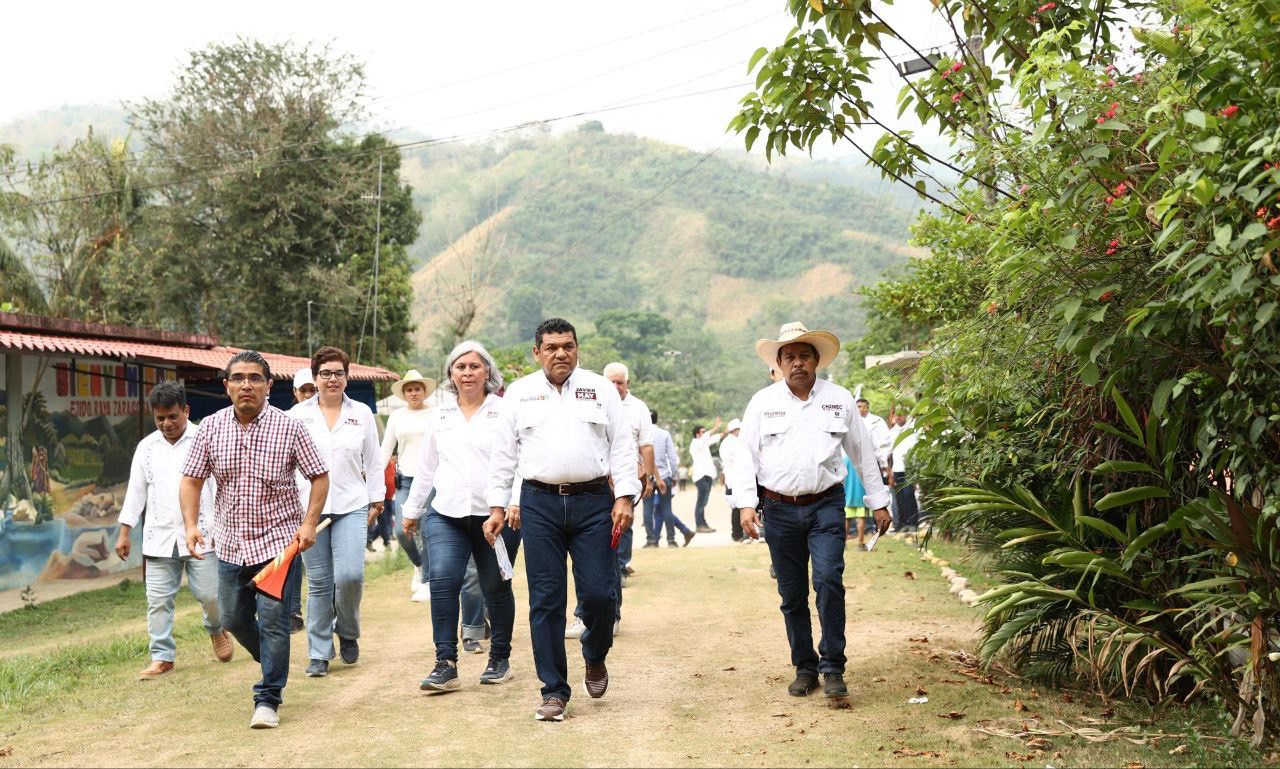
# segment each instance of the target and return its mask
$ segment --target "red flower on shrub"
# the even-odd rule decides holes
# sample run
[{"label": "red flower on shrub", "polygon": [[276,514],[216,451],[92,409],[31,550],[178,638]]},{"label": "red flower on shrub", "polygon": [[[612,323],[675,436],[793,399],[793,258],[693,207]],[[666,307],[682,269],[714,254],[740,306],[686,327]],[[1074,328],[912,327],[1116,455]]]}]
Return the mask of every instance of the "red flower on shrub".
[{"label": "red flower on shrub", "polygon": [[1220,115],[1226,119],[1230,119],[1236,116],[1239,112],[1240,108],[1236,105],[1229,105],[1220,111]]},{"label": "red flower on shrub", "polygon": [[1114,255],[1118,250],[1120,243],[1118,239],[1114,239],[1108,242],[1108,246],[1109,246],[1105,253],[1108,255]]},{"label": "red flower on shrub", "polygon": [[1280,215],[1266,222],[1267,229],[1273,231],[1280,230]]},{"label": "red flower on shrub", "polygon": [[1114,291],[1108,290],[1101,294],[1099,298],[1099,302],[1106,302],[1112,300],[1114,297]]},{"label": "red flower on shrub", "polygon": [[1057,4],[1053,0],[1049,0],[1049,2],[1047,2],[1037,8],[1037,13],[1043,13],[1050,10],[1056,8]]},{"label": "red flower on shrub", "polygon": [[964,93],[963,91],[957,92],[952,95],[951,99],[953,103],[957,103],[964,98]]},{"label": "red flower on shrub", "polygon": [[1024,184],[1020,185],[1019,190],[1019,194],[1026,194],[1027,191],[1029,191],[1030,187],[1029,185],[1024,183]]},{"label": "red flower on shrub", "polygon": [[1115,198],[1111,195],[1107,195],[1104,199],[1106,205],[1110,206],[1114,202]]},{"label": "red flower on shrub", "polygon": [[998,310],[998,306],[995,302],[991,302],[986,309],[988,314],[993,314]]}]

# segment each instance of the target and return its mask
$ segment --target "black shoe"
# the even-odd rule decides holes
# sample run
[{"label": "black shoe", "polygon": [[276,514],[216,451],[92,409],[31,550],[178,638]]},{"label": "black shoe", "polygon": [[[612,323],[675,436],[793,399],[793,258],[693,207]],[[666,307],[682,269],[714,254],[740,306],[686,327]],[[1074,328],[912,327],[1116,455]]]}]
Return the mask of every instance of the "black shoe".
[{"label": "black shoe", "polygon": [[323,677],[328,675],[328,660],[312,659],[305,671],[306,676],[311,677]]},{"label": "black shoe", "polygon": [[376,552],[372,542],[367,542],[366,545],[366,550],[369,552]]},{"label": "black shoe", "polygon": [[461,684],[458,675],[456,663],[449,660],[438,660],[431,674],[420,682],[420,689],[426,691],[437,691],[444,692],[458,690]]},{"label": "black shoe", "polygon": [[464,639],[462,642],[462,647],[465,652],[473,654],[479,654],[484,652],[484,649],[480,641],[475,639]]},{"label": "black shoe", "polygon": [[788,687],[788,694],[799,697],[806,696],[817,689],[819,685],[817,674],[812,673],[798,673],[795,679]]},{"label": "black shoe", "polygon": [[306,626],[302,614],[299,612],[293,612],[291,615],[290,623],[291,622],[290,632],[291,634],[299,632]]},{"label": "black shoe", "polygon": [[480,684],[494,685],[504,683],[511,680],[513,676],[508,659],[495,659],[491,657],[487,666],[480,678]]},{"label": "black shoe", "polygon": [[646,541],[642,548],[657,548],[659,544],[655,541],[649,542],[651,541]]},{"label": "black shoe", "polygon": [[840,698],[848,696],[848,690],[843,677],[842,673],[828,673],[824,675],[824,696],[828,698]]},{"label": "black shoe", "polygon": [[357,639],[346,639],[340,638],[340,657],[345,664],[352,665],[358,661],[359,655],[359,648]]},{"label": "black shoe", "polygon": [[584,686],[591,698],[602,698],[606,692],[609,681],[609,676],[605,663],[602,661],[598,663],[587,663],[584,678]]},{"label": "black shoe", "polygon": [[687,530],[683,532],[684,542],[684,546],[688,546],[692,539],[696,536],[696,532]]}]

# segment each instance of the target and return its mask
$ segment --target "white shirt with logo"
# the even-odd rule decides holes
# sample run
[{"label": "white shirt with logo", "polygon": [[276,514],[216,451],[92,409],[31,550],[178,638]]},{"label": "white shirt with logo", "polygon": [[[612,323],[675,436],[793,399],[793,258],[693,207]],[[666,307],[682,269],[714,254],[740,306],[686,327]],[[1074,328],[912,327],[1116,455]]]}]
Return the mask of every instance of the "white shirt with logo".
[{"label": "white shirt with logo", "polygon": [[505,507],[510,501],[515,476],[551,484],[586,482],[604,476],[612,477],[614,498],[637,496],[641,489],[635,468],[638,448],[614,384],[600,374],[576,368],[558,390],[540,370],[519,379],[507,389],[504,398],[506,406],[490,457],[487,502],[490,507]]},{"label": "white shirt with logo", "polygon": [[758,392],[749,403],[743,418],[740,437],[752,462],[732,463],[735,475],[730,483],[737,506],[754,508],[758,506],[757,484],[780,494],[794,496],[818,493],[843,482],[846,472],[841,450],[851,458],[866,487],[865,504],[872,510],[889,505],[890,494],[881,477],[872,441],[848,389],[819,378],[805,401],[793,394],[785,381],[775,383]]},{"label": "white shirt with logo", "polygon": [[328,427],[317,395],[291,408],[288,415],[304,424],[329,468],[329,492],[322,514],[346,514],[385,499],[384,470],[374,417],[368,406],[344,395],[340,413],[332,429]]},{"label": "white shirt with logo", "polygon": [[468,420],[454,396],[442,397],[439,405],[432,409],[422,443],[417,468],[406,466],[401,471],[414,477],[404,511],[404,519],[415,520],[425,516],[428,499],[433,488],[437,492],[431,507],[438,513],[453,518],[489,514],[485,494],[488,478],[489,458],[505,405],[504,399],[490,393],[478,410]]}]

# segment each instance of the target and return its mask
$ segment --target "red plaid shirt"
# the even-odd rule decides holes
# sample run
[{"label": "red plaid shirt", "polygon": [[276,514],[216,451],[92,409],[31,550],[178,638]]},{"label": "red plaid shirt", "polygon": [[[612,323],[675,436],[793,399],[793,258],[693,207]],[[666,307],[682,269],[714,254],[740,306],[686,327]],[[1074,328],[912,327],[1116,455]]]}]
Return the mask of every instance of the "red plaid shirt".
[{"label": "red plaid shirt", "polygon": [[279,554],[292,540],[302,520],[303,511],[295,480],[295,469],[308,477],[328,473],[327,466],[319,454],[305,426],[268,403],[247,427],[238,421],[233,407],[224,408],[203,421],[183,467],[183,475],[200,478],[215,477],[217,481],[213,541],[219,560],[240,565],[264,563]]}]

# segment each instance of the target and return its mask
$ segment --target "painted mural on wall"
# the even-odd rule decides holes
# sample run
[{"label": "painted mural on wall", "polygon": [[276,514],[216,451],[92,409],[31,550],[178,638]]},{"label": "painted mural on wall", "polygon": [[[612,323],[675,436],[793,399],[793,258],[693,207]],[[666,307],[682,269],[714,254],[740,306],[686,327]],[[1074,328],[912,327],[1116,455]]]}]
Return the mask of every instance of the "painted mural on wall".
[{"label": "painted mural on wall", "polygon": [[[0,432],[0,490],[5,490],[0,528],[0,590],[23,587],[40,581],[102,577],[141,565],[140,546],[133,547],[130,561],[123,562],[112,552],[134,448],[142,436],[154,429],[144,402],[155,382],[174,378],[174,371],[94,359],[22,356],[22,393],[0,392],[0,425],[7,424],[7,409],[21,409],[22,420],[17,453],[9,450],[7,434]],[[6,365],[5,357],[0,357],[0,373]],[[15,456],[22,460],[11,468]]]}]

